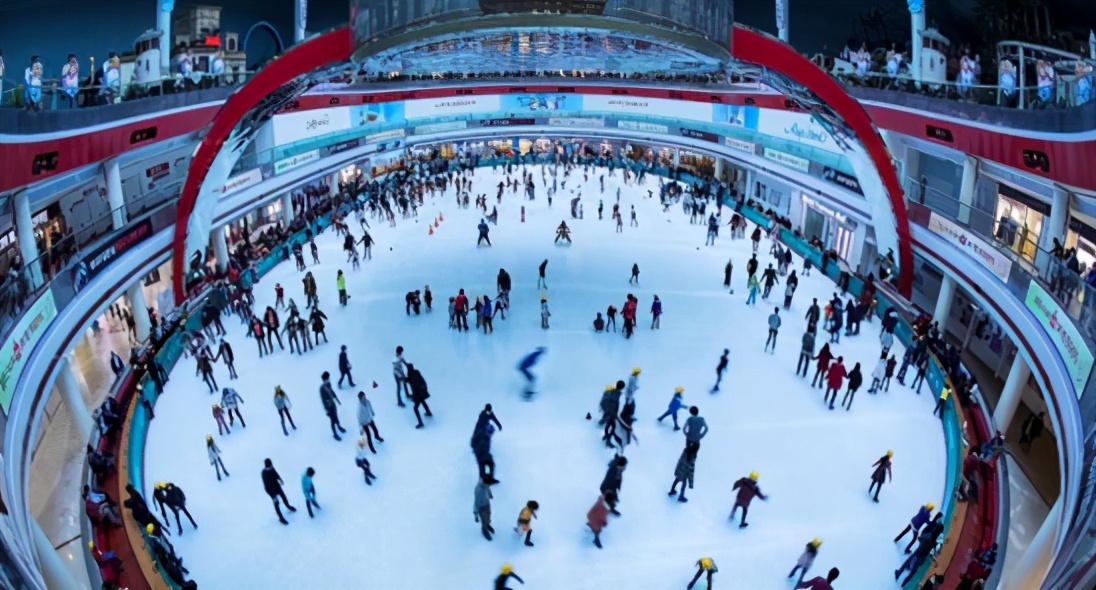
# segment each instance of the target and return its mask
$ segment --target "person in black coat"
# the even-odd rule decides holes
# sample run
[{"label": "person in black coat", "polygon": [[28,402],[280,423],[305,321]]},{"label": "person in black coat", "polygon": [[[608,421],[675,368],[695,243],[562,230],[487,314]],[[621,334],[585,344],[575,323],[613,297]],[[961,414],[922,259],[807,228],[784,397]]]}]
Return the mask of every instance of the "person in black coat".
[{"label": "person in black coat", "polygon": [[509,292],[512,286],[511,277],[505,270],[500,268],[497,279],[497,286],[498,292]]},{"label": "person in black coat", "polygon": [[154,495],[154,499],[159,506],[162,515],[165,521],[169,523],[165,507],[170,508],[175,516],[178,534],[182,535],[183,531],[179,514],[181,512],[186,515],[195,529],[199,528],[186,506],[186,497],[182,490],[172,483],[159,482],[155,486]]},{"label": "person in black coat", "polygon": [[432,413],[426,401],[430,396],[426,383],[421,373],[411,364],[407,362],[406,366],[407,382],[410,388],[410,396],[413,403],[413,410],[418,421],[415,429],[420,429],[424,427],[423,421],[419,411],[420,405],[425,411],[426,417],[432,417]]},{"label": "person in black coat", "polygon": [[338,415],[337,406],[342,404],[330,383],[330,374],[326,370],[322,375],[322,384],[320,388],[320,396],[325,412],[329,419],[334,439],[341,441],[340,433],[345,433],[346,429],[341,426]]},{"label": "person in black coat", "polygon": [[319,338],[322,334],[325,343],[329,342],[328,341],[325,331],[325,326],[324,321],[328,317],[316,307],[314,307],[310,315],[310,323],[316,338],[316,345],[319,345]]},{"label": "person in black coat", "polygon": [[273,502],[275,510],[281,523],[285,525],[289,524],[282,514],[279,502],[279,498],[283,501],[290,512],[296,512],[296,508],[290,504],[282,488],[283,481],[278,473],[273,466],[271,459],[267,458],[264,462],[264,468],[261,473],[264,489]]},{"label": "person in black coat", "polygon": [[126,490],[129,497],[122,503],[126,508],[130,509],[132,517],[140,526],[142,530],[150,524],[154,524],[158,528],[162,527],[160,523],[149,509],[147,504],[143,497],[135,488],[132,484],[126,484]]},{"label": "person in black coat", "polygon": [[237,379],[238,377],[234,365],[234,354],[230,345],[226,340],[222,338],[217,352],[214,361],[221,360],[225,363],[230,375],[230,379]]},{"label": "person in black coat", "polygon": [[847,376],[847,381],[848,385],[846,393],[843,398],[841,406],[846,407],[846,411],[851,410],[851,405],[856,392],[861,386],[863,382],[863,377],[859,361],[857,362],[852,370]]},{"label": "person in black coat", "polygon": [[621,516],[616,507],[619,497],[619,493],[621,489],[623,472],[628,462],[625,456],[615,455],[613,459],[609,463],[607,471],[600,486],[600,490],[606,500],[612,514],[617,516]]},{"label": "person in black coat", "polygon": [[346,345],[342,344],[338,362],[338,366],[340,373],[340,378],[337,385],[341,388],[343,384],[344,379],[348,379],[350,387],[356,387],[351,374],[351,365],[348,358],[347,349]]}]

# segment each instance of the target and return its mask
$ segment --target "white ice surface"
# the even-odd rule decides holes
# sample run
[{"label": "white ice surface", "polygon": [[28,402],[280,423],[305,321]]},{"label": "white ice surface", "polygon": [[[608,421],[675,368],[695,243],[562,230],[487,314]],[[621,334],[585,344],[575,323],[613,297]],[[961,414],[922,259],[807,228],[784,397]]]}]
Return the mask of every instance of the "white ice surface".
[{"label": "white ice surface", "polygon": [[[317,239],[323,264],[308,267],[316,275],[330,341],[302,357],[283,351],[261,360],[236,317],[225,319],[241,379],[230,382],[222,364],[214,369],[220,386],[232,385],[242,394],[249,428],[216,438],[232,476],[219,483],[207,459],[203,437],[216,431],[206,386],[194,375],[193,360],[183,359],[157,406],[147,443],[145,492],[157,481],[173,481],[183,488],[200,529],[171,539],[202,588],[446,589],[487,588],[503,562],[511,562],[529,589],[681,588],[690,580],[697,558],[711,555],[720,567],[719,586],[761,590],[790,588],[786,577],[807,542],[817,536],[825,541],[809,578],[839,566],[838,589],[894,588],[893,571],[904,557],[891,541],[922,503],[941,505],[946,458],[943,437],[930,394],[918,396],[895,382],[887,394],[866,394],[878,350],[878,320],[834,348],[848,363],[861,362],[865,379],[851,412],[823,409],[822,393],[794,375],[810,297],[829,298],[834,285],[816,274],[802,279],[773,356],[762,352],[767,314],[783,301],[783,286],[776,286],[770,303],[744,305],[749,240],[730,241],[724,228],[715,247],[704,247],[705,226],[689,224],[678,205],[665,214],[646,189],[657,190],[657,178],[623,190],[624,234],[617,235],[608,217],[621,176],[606,179],[607,191],[600,195],[593,175],[583,188],[585,220],[570,220],[567,209],[575,175],[548,210],[537,167],[537,201],[527,202],[507,191],[488,248],[476,248],[477,210],[457,210],[451,193],[422,207],[418,218],[392,228],[373,222],[374,257],[353,273],[333,231]],[[604,385],[626,378],[631,367],[642,366],[635,431],[640,445],[628,447],[619,518],[611,518],[598,551],[584,522],[612,453],[602,445],[594,416]],[[677,385],[684,386],[686,403],[698,405],[711,428],[697,459],[695,488],[684,505],[667,496],[684,437],[657,421]],[[468,442],[478,413],[490,401],[505,428],[492,441],[500,484],[494,487],[494,542],[482,539],[471,509],[477,470]],[[447,301],[458,289],[495,296],[495,276],[501,266],[513,276],[512,316],[495,320],[494,335],[447,330]],[[394,404],[391,360],[397,344],[427,378],[434,417],[416,431],[413,413]],[[347,344],[358,389],[340,388],[342,423],[351,431],[341,443],[333,440],[317,394],[322,371],[337,372],[339,344]],[[354,464],[357,391],[364,386],[373,400],[383,442],[372,464],[379,481],[367,488]],[[633,340],[592,333],[594,312],[621,305],[630,291],[640,299],[638,329]],[[732,482],[756,469],[768,501],[754,500],[745,531],[726,520],[733,503]],[[272,458],[298,511],[279,525],[258,476],[265,458]],[[302,306],[301,275],[283,263],[256,286],[257,312],[273,303],[275,282]],[[532,402],[521,400],[517,360],[541,344],[549,349],[537,367],[539,396]],[[888,448],[894,451],[894,477],[874,505],[867,494],[873,464]],[[510,531],[520,508],[530,498],[542,505],[529,549]],[[271,397],[279,383],[291,397],[298,430],[283,437]],[[435,296],[434,313],[406,317],[403,294],[429,283]],[[536,266],[546,256],[552,328],[540,330]],[[311,465],[322,511],[308,519],[298,480]],[[716,361],[725,346],[733,353],[721,393],[710,394]],[[474,187],[493,203],[501,173],[480,170]],[[574,246],[553,246],[554,228],[564,217],[573,230]],[[338,308],[335,269],[348,273],[349,307]],[[650,331],[650,301],[656,293],[664,303],[661,331]],[[733,296],[720,287],[726,259],[734,259]],[[627,284],[633,261],[641,267],[641,287]],[[640,227],[628,228],[628,205],[635,203]],[[425,226],[441,212],[445,219],[432,237]],[[597,220],[597,199],[605,199],[605,221]],[[525,204],[527,221],[519,224],[519,207]]]}]

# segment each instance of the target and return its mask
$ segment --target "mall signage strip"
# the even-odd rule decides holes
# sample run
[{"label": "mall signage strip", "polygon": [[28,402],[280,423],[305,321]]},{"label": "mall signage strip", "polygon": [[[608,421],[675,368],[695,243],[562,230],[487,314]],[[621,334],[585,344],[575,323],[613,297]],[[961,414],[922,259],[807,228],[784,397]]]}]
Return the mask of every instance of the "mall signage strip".
[{"label": "mall signage strip", "polygon": [[863,196],[863,192],[859,182],[855,177],[828,166],[823,167],[823,179]]},{"label": "mall signage strip", "polygon": [[117,235],[102,245],[94,249],[86,255],[74,271],[76,275],[74,281],[77,291],[101,271],[134,247],[153,235],[153,227],[151,219],[146,218],[121,229]]}]

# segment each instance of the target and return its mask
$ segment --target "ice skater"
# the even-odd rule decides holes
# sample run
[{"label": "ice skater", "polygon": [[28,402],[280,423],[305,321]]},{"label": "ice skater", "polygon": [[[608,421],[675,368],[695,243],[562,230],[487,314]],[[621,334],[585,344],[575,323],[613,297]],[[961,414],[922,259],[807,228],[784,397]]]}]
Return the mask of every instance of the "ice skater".
[{"label": "ice skater", "polygon": [[481,218],[481,220],[478,226],[479,236],[477,242],[477,247],[482,245],[485,241],[488,247],[492,246],[491,242],[489,238],[489,227],[485,220]]},{"label": "ice skater", "polygon": [[848,375],[848,384],[847,389],[840,406],[845,407],[846,411],[851,410],[851,406],[856,392],[863,383],[863,377],[859,363],[855,363],[853,370]]},{"label": "ice skater", "polygon": [[620,455],[615,455],[608,465],[607,471],[599,488],[602,494],[608,500],[612,499],[608,503],[610,513],[616,516],[621,516],[620,512],[616,510],[616,506],[622,485],[623,472],[628,464],[627,458]]},{"label": "ice skater", "polygon": [[239,419],[241,423],[241,427],[246,428],[246,424],[239,410],[239,404],[245,402],[235,389],[226,387],[222,391],[222,397],[221,404],[227,415],[230,426],[234,426],[235,419]]},{"label": "ice skater", "polygon": [[411,391],[410,398],[413,403],[413,410],[418,422],[415,428],[422,429],[425,425],[420,414],[419,409],[421,406],[425,411],[425,417],[434,417],[426,401],[430,396],[427,385],[423,376],[412,364],[406,363],[407,379]]},{"label": "ice skater", "polygon": [[273,466],[271,459],[268,458],[264,460],[264,467],[261,473],[261,477],[265,491],[272,501],[280,522],[284,525],[290,524],[284,517],[280,508],[279,497],[290,512],[296,512],[296,508],[291,505],[288,500],[282,487],[284,482],[276,470]]},{"label": "ice skater", "polygon": [[287,418],[293,430],[297,430],[290,412],[292,405],[285,391],[279,385],[275,387],[273,401],[275,406],[278,411],[284,435],[288,437],[289,433],[286,427]]},{"label": "ice skater", "polygon": [[678,423],[677,415],[681,408],[684,407],[683,398],[682,400],[684,388],[679,386],[675,388],[674,394],[669,403],[667,410],[657,419],[659,423],[666,417],[672,417],[674,425],[673,431],[677,431],[681,429]]},{"label": "ice skater", "polygon": [[481,533],[487,541],[491,541],[495,531],[491,525],[491,504],[490,502],[493,497],[490,487],[495,481],[491,476],[484,474],[480,476],[474,491],[474,513],[475,521],[480,525]]},{"label": "ice skater", "polygon": [[213,403],[211,412],[213,417],[214,418],[218,428],[218,435],[223,436],[226,432],[230,435],[231,431],[225,419],[223,410],[219,403]]},{"label": "ice skater", "polygon": [[349,361],[347,351],[346,345],[341,345],[338,361],[338,365],[340,376],[338,383],[339,388],[342,388],[344,380],[348,380],[350,387],[356,387],[351,372],[352,367]]},{"label": "ice skater", "polygon": [[177,531],[180,536],[184,533],[179,515],[181,511],[188,518],[194,529],[198,529],[198,526],[186,507],[186,497],[181,488],[177,487],[174,483],[166,482],[159,482],[155,484],[154,495],[154,499],[159,506],[165,523],[169,523],[165,508],[170,508],[174,514],[177,526]]},{"label": "ice skater", "polygon": [[[359,403],[357,413],[360,434],[364,434],[370,451],[375,454],[377,454],[371,439],[376,438],[377,442],[384,442],[384,439],[380,436],[374,420],[375,415],[371,402],[367,397],[364,391],[359,391],[358,396]],[[372,435],[369,431],[372,430]]]},{"label": "ice skater", "polygon": [[839,576],[840,572],[838,568],[832,567],[824,579],[820,576],[804,582],[802,580],[796,587],[797,590],[833,590],[832,582],[836,580]]},{"label": "ice skater", "polygon": [[377,477],[372,473],[366,450],[366,440],[364,437],[358,439],[355,461],[356,466],[362,470],[365,482],[368,485],[372,485],[374,479]]},{"label": "ice skater", "polygon": [[306,506],[310,518],[315,517],[312,508],[321,509],[316,499],[316,492],[313,479],[316,472],[312,467],[308,467],[302,476],[301,480],[302,490],[306,502]]},{"label": "ice skater", "polygon": [[615,503],[615,494],[611,493],[600,495],[594,504],[587,513],[587,525],[594,534],[593,543],[599,549],[603,548],[600,538],[600,534],[608,524],[608,515],[610,511],[610,506]]},{"label": "ice skater", "polygon": [[782,323],[779,314],[779,307],[773,307],[774,311],[768,318],[768,336],[765,345],[765,351],[769,352],[771,347],[771,351],[775,353],[775,347],[777,339],[778,331]]},{"label": "ice skater", "polygon": [[631,271],[631,275],[629,280],[629,284],[633,284],[639,285],[639,268],[637,263],[634,263]]},{"label": "ice skater", "polygon": [[540,300],[541,304],[541,328],[546,330],[549,329],[549,319],[552,315],[549,310],[546,296],[542,296]]},{"label": "ice skater", "polygon": [[742,515],[740,520],[739,529],[750,526],[746,521],[749,506],[755,497],[759,498],[762,500],[767,500],[767,496],[763,494],[757,484],[759,475],[757,471],[751,471],[748,476],[741,478],[734,483],[732,489],[737,491],[736,500],[729,518],[732,521],[738,508],[742,508]]},{"label": "ice skater", "polygon": [[906,534],[911,533],[911,539],[904,552],[909,553],[915,542],[922,528],[930,522],[931,514],[935,507],[934,503],[929,502],[919,508],[917,512],[911,519],[908,524],[894,539],[894,543],[898,543]]},{"label": "ice skater", "polygon": [[546,274],[546,267],[548,263],[548,259],[544,259],[538,267],[538,274],[539,272],[537,288],[539,289],[542,288],[547,289],[545,272]]},{"label": "ice skater", "polygon": [[699,416],[699,410],[695,405],[689,408],[690,417],[686,421],[683,432],[686,438],[686,448],[692,447],[697,451],[699,450],[701,441],[708,432],[708,427],[704,418]]},{"label": "ice skater", "polygon": [[872,482],[867,493],[871,494],[874,487],[874,491],[873,502],[878,503],[878,499],[879,493],[884,482],[892,479],[892,468],[891,466],[893,454],[893,450],[888,450],[885,455],[873,464],[874,469],[871,478]]},{"label": "ice skater", "polygon": [[713,559],[709,557],[702,557],[696,562],[697,572],[687,586],[687,590],[691,590],[700,578],[706,574],[707,590],[712,590],[712,576],[719,571]]},{"label": "ice skater", "polygon": [[793,578],[798,570],[799,576],[795,586],[799,587],[802,583],[803,579],[813,564],[817,556],[818,550],[822,543],[822,540],[816,537],[811,542],[807,543],[804,551],[798,559],[796,564],[787,577],[789,579]]},{"label": "ice skater", "polygon": [[693,489],[693,485],[695,469],[695,463],[697,452],[694,448],[689,447],[684,449],[676,465],[674,474],[675,478],[668,495],[672,497],[677,492],[676,488],[679,483],[681,484],[680,494],[677,501],[683,503],[688,501],[685,494],[686,485],[689,489]]},{"label": "ice skater", "polygon": [[320,394],[321,400],[325,413],[329,419],[333,437],[338,441],[342,440],[338,434],[348,432],[341,424],[339,420],[337,406],[341,405],[341,401],[336,394],[330,382],[330,372],[324,371],[321,376],[322,382],[320,389]]},{"label": "ice skater", "polygon": [[719,392],[721,381],[727,369],[729,362],[729,349],[724,349],[722,356],[720,358],[716,368],[717,379],[711,391],[713,393]]},{"label": "ice skater", "polygon": [[221,472],[224,471],[225,478],[230,475],[221,458],[221,451],[214,441],[212,435],[206,435],[207,454],[210,462],[215,468],[218,481],[221,481]]},{"label": "ice skater", "polygon": [[531,525],[531,521],[537,518],[536,510],[539,510],[539,503],[534,500],[529,500],[520,512],[517,520],[517,524],[514,528],[515,533],[522,534],[523,532],[525,536],[524,545],[531,547],[535,545],[531,542],[531,535],[533,531]]},{"label": "ice skater", "polygon": [[396,383],[396,389],[398,406],[402,408],[406,406],[401,395],[401,388],[402,386],[403,396],[410,398],[410,391],[407,379],[406,368],[407,364],[403,356],[404,348],[401,346],[397,346],[395,351],[396,355],[392,362],[394,379]]},{"label": "ice skater", "polygon": [[539,362],[540,358],[546,351],[546,347],[539,347],[522,358],[518,364],[517,368],[522,374],[525,377],[526,381],[523,393],[527,397],[531,396],[535,394],[536,377],[530,370]]},{"label": "ice skater", "polygon": [[506,584],[511,577],[517,580],[519,583],[524,584],[523,579],[516,574],[509,563],[504,563],[501,568],[499,576],[497,576],[494,583],[493,590],[511,590]]}]

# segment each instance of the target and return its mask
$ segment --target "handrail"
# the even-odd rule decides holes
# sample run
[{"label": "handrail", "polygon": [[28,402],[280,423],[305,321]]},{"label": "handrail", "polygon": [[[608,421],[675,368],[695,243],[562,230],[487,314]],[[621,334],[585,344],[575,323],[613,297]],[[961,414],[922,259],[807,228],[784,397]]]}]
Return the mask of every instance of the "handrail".
[{"label": "handrail", "polygon": [[[162,94],[165,85],[171,84],[174,92],[184,92],[221,85],[232,86],[244,84],[256,72],[245,70],[223,72],[217,75],[205,72],[192,72],[188,77],[177,73],[146,81],[131,80],[116,87],[104,84],[83,84],[74,88],[71,96],[59,79],[41,79],[41,96],[36,110],[60,110],[67,102],[68,108],[100,106],[141,99]],[[22,108],[30,110],[25,93],[25,82],[20,81],[11,86],[5,84],[0,90],[0,108]]]}]

